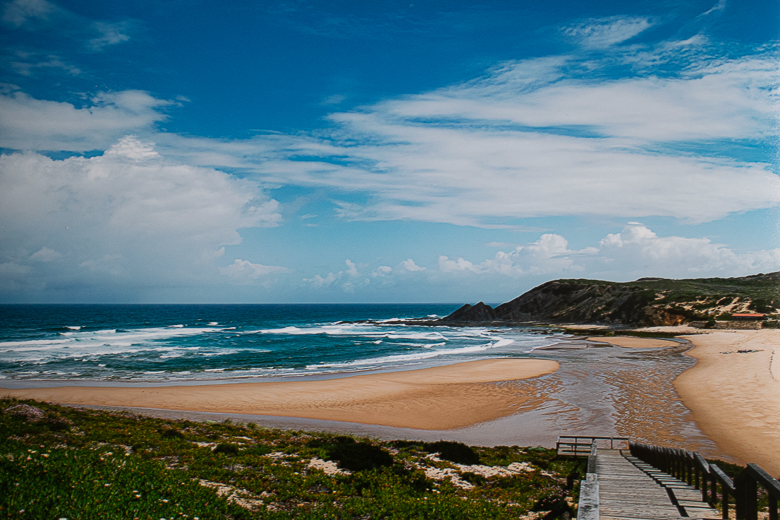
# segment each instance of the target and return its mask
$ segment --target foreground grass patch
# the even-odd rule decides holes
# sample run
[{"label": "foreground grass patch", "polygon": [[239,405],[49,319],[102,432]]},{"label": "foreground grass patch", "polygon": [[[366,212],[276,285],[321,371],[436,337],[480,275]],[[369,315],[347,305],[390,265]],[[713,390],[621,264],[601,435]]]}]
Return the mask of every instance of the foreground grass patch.
[{"label": "foreground grass patch", "polygon": [[502,447],[490,448],[408,441],[383,442],[317,433],[272,430],[231,423],[204,423],[147,418],[126,413],[73,409],[36,402],[0,399],[0,518],[66,518],[70,519],[113,518],[168,520],[175,518],[224,519],[276,518],[400,519],[421,518],[439,519],[566,518],[574,516],[571,506],[578,490],[566,488],[578,471],[576,463],[556,460],[553,451],[539,448]]}]

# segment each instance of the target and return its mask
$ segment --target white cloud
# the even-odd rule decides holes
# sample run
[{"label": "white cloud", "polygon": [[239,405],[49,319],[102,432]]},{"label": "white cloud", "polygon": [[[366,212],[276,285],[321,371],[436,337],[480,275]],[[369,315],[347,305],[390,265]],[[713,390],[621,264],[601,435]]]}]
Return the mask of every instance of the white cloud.
[{"label": "white cloud", "polygon": [[393,269],[389,266],[388,266],[383,265],[378,267],[372,272],[372,276],[375,277],[381,277],[386,276],[392,273]]},{"label": "white cloud", "polygon": [[121,138],[104,153],[104,157],[129,159],[134,162],[160,158],[159,154],[155,149],[155,143],[148,141],[141,141],[134,135],[128,135]]},{"label": "white cloud", "polygon": [[575,39],[583,46],[593,48],[606,48],[632,38],[652,26],[649,19],[641,17],[609,17],[611,18],[592,19],[565,29],[564,34]]},{"label": "white cloud", "polygon": [[93,51],[100,51],[109,46],[124,42],[129,41],[133,21],[129,20],[110,23],[91,19],[58,6],[45,0],[13,0],[5,5],[2,16],[2,21],[6,24],[17,28],[21,27],[28,30],[44,30],[50,33],[58,33],[66,38],[79,40],[85,44],[87,48]]},{"label": "white cloud", "polygon": [[408,259],[400,262],[400,268],[407,271],[412,272],[417,272],[426,270],[426,268],[419,266],[412,259]]},{"label": "white cloud", "polygon": [[88,45],[94,50],[100,50],[107,46],[129,41],[130,37],[127,33],[127,24],[120,23],[114,24],[103,22],[94,22],[94,29],[98,32],[99,36],[90,40]]},{"label": "white cloud", "polygon": [[477,273],[481,271],[480,267],[475,265],[468,261],[461,258],[456,259],[458,260],[452,260],[447,256],[441,255],[438,260],[440,270],[444,272],[452,272],[469,271]]},{"label": "white cloud", "polygon": [[95,272],[102,272],[117,277],[127,273],[120,262],[122,256],[118,254],[108,254],[98,259],[89,259],[84,261],[79,264],[79,267]]},{"label": "white cloud", "polygon": [[45,0],[14,0],[6,4],[3,14],[3,21],[16,27],[21,26],[31,19],[45,19],[60,9]]},{"label": "white cloud", "polygon": [[[771,207],[780,204],[780,182],[767,156],[765,163],[747,160],[739,154],[717,155],[740,141],[773,145],[777,139],[774,108],[779,98],[775,60],[767,55],[695,65],[674,76],[639,76],[606,80],[566,73],[577,66],[571,57],[508,63],[480,79],[430,93],[387,101],[352,112],[331,115],[350,144],[274,139],[288,151],[279,155],[264,149],[249,168],[264,178],[371,194],[366,204],[337,199],[337,214],[347,220],[413,220],[484,226],[519,218],[558,215],[603,215],[621,217],[668,216],[695,222],[716,220],[732,213]],[[312,159],[289,161],[286,155]]]},{"label": "white cloud", "polygon": [[734,273],[733,276],[780,270],[780,249],[758,251],[745,253],[736,253],[724,245],[715,243],[707,238],[688,238],[676,236],[660,237],[640,223],[630,223],[619,233],[609,235],[600,241],[598,247],[600,257],[620,266],[627,271],[657,273],[661,276],[702,276]]},{"label": "white cloud", "polygon": [[[31,279],[55,281],[67,280],[75,287],[87,282],[134,283],[141,287],[159,284],[184,283],[188,280],[215,281],[219,278],[216,261],[224,252],[223,246],[240,244],[240,228],[276,226],[281,218],[276,201],[267,198],[255,182],[235,178],[216,170],[177,164],[157,154],[152,144],[127,136],[100,156],[90,158],[74,157],[63,160],[54,160],[33,152],[0,155],[0,242],[5,259],[21,264],[31,261],[38,265],[27,272]],[[46,261],[58,260],[56,271],[42,269]]]},{"label": "white cloud", "polygon": [[234,262],[226,267],[219,268],[220,273],[231,278],[234,282],[243,283],[250,283],[262,278],[266,278],[271,275],[288,273],[292,272],[290,269],[279,266],[272,266],[256,264],[246,260],[239,259],[235,259]]},{"label": "white cloud", "polygon": [[40,56],[32,53],[24,52],[16,52],[19,61],[11,61],[11,67],[20,74],[26,76],[32,76],[36,71],[45,70],[64,71],[71,75],[76,76],[81,74],[81,70],[74,66],[64,62],[58,56],[54,55]]},{"label": "white cloud", "polygon": [[102,93],[95,96],[80,109],[69,103],[35,99],[13,87],[7,86],[0,94],[0,147],[18,150],[34,150],[75,151],[104,150],[121,137],[130,133],[149,133],[155,123],[166,118],[158,109],[172,104],[167,101],[159,100],[142,91],[129,91]]},{"label": "white cloud", "polygon": [[562,236],[555,234],[544,234],[534,243],[518,246],[510,252],[498,251],[493,257],[477,264],[461,258],[454,261],[445,256],[439,257],[439,267],[442,272],[449,272],[466,271],[478,274],[496,274],[514,277],[534,275],[543,275],[551,273],[561,273],[567,271],[581,271],[582,267],[574,263],[573,257],[580,255],[589,255],[594,253],[594,249],[587,249],[580,251],[573,251],[568,249],[568,241]]},{"label": "white cloud", "polygon": [[[714,154],[711,150],[728,150],[738,141],[771,147],[777,140],[775,109],[779,94],[776,61],[770,54],[693,64],[675,75],[638,75],[606,80],[597,70],[594,78],[577,63],[577,56],[563,56],[504,63],[478,79],[428,93],[389,100],[351,112],[332,114],[331,119],[339,126],[332,139],[298,135],[262,135],[242,141],[193,138],[157,132],[153,125],[165,118],[161,110],[170,103],[138,91],[100,94],[79,108],[67,103],[37,100],[15,89],[0,96],[0,147],[24,150],[101,150],[128,132],[154,141],[167,158],[189,165],[243,170],[263,182],[365,194],[362,204],[343,196],[334,201],[337,215],[346,220],[411,220],[502,228],[519,218],[570,215],[602,215],[624,218],[666,216],[697,222],[716,220],[732,213],[771,207],[780,204],[780,182],[770,163]],[[660,60],[669,52],[669,41],[653,49],[642,48]]]},{"label": "white cloud", "polygon": [[716,4],[712,8],[705,12],[700,15],[702,17],[715,13],[721,12],[725,10],[727,2],[726,0],[718,0]]},{"label": "white cloud", "polygon": [[352,277],[359,276],[359,273],[356,264],[348,259],[346,259],[347,270],[346,273]]},{"label": "white cloud", "polygon": [[316,275],[311,278],[304,278],[302,281],[310,284],[316,288],[328,287],[342,277],[342,273],[334,274],[333,272],[329,272],[325,277],[319,276],[321,275]]},{"label": "white cloud", "polygon": [[31,261],[38,262],[52,262],[62,257],[62,254],[54,250],[44,246],[41,249],[34,253],[29,257]]},{"label": "white cloud", "polygon": [[566,238],[556,234],[543,234],[536,242],[520,246],[509,252],[499,251],[492,257],[477,264],[462,258],[451,260],[446,256],[441,256],[439,262],[440,270],[446,273],[465,272],[481,275],[501,275],[515,278],[533,276],[567,276],[573,274],[627,280],[645,276],[661,276],[670,278],[713,276],[738,276],[780,270],[780,249],[736,253],[724,245],[713,243],[709,238],[690,238],[675,236],[660,237],[641,223],[631,222],[621,232],[607,235],[596,244],[579,250],[570,250]]}]

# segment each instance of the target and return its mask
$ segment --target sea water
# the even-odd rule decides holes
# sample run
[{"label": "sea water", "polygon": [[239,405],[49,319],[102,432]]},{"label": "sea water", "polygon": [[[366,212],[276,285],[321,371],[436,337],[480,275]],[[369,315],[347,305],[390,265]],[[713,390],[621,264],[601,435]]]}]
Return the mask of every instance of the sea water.
[{"label": "sea water", "polygon": [[255,378],[315,378],[371,370],[404,370],[493,357],[527,357],[534,349],[555,343],[555,333],[530,329],[430,326],[414,323],[415,320],[434,320],[455,310],[457,305],[434,304],[378,305],[1,305],[0,313],[0,379],[11,380],[166,382],[210,381]]}]

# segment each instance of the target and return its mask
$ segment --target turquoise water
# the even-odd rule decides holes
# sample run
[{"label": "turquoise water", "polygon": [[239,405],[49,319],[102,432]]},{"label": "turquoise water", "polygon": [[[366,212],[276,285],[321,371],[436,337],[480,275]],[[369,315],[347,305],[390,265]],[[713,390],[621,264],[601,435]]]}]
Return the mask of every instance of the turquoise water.
[{"label": "turquoise water", "polygon": [[0,380],[183,381],[264,377],[321,377],[336,373],[348,373],[371,369],[410,369],[488,357],[525,356],[532,350],[556,342],[549,333],[519,329],[490,329],[482,327],[434,327],[403,323],[402,320],[430,319],[450,314],[458,305],[377,305],[0,305]]}]

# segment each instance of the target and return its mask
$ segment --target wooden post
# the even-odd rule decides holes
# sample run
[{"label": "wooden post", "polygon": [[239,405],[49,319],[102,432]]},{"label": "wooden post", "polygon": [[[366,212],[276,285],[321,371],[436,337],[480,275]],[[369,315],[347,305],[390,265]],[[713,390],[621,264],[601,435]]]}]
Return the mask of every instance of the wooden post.
[{"label": "wooden post", "polygon": [[716,502],[717,498],[717,483],[716,476],[715,472],[711,470],[710,476],[711,478],[711,486],[710,504],[714,506]]},{"label": "wooden post", "polygon": [[757,520],[757,482],[747,474],[744,470],[734,481],[735,487],[735,503],[736,515],[739,520]]}]

